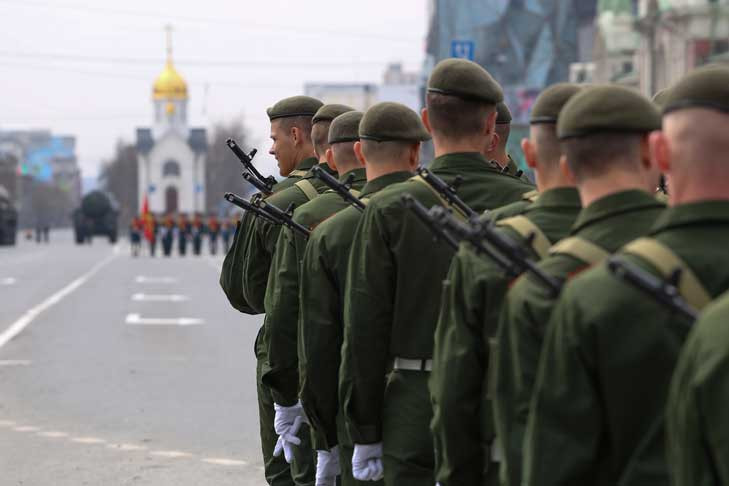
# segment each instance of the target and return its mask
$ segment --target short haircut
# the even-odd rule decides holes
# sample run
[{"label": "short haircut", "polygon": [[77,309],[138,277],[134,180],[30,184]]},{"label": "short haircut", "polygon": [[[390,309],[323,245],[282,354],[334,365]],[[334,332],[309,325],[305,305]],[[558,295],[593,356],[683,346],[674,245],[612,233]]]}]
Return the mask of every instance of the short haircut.
[{"label": "short haircut", "polygon": [[339,168],[340,165],[347,166],[359,166],[359,162],[354,151],[354,147],[355,141],[351,142],[345,142],[332,144],[331,149],[333,153],[335,162]]},{"label": "short haircut", "polygon": [[627,170],[637,169],[639,163],[641,141],[648,134],[610,132],[604,132],[581,137],[567,138],[560,143],[571,171],[575,174],[578,183],[587,178],[600,176],[616,168]]},{"label": "short haircut", "polygon": [[401,160],[413,146],[420,142],[400,141],[389,141],[379,142],[372,140],[365,140],[361,140],[362,152],[368,163],[386,163]]},{"label": "short haircut", "polygon": [[321,121],[314,124],[311,129],[311,137],[315,152],[319,158],[324,158],[326,151],[330,146],[328,142],[329,129],[332,121]]},{"label": "short haircut", "polygon": [[510,134],[511,128],[511,123],[506,123],[504,124],[496,124],[495,128],[495,132],[499,135],[499,141],[498,148],[504,150],[507,146]]},{"label": "short haircut", "polygon": [[537,156],[541,164],[551,168],[558,166],[562,153],[562,149],[557,134],[556,124],[541,123],[530,127],[532,141],[536,146]]},{"label": "short haircut", "polygon": [[308,116],[296,116],[290,117],[279,118],[280,122],[280,127],[284,130],[288,132],[295,127],[301,131],[304,138],[311,140],[312,122],[312,117]]},{"label": "short haircut", "polygon": [[488,117],[496,111],[496,105],[474,100],[468,100],[453,96],[440,93],[429,92],[426,97],[426,103],[430,124],[434,132],[445,137],[458,140],[478,135],[483,131]]}]

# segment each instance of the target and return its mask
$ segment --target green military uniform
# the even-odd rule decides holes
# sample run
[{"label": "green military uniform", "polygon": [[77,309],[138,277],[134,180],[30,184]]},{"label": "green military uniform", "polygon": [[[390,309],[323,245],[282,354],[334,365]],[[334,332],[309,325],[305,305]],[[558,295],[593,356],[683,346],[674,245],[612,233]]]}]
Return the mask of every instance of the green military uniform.
[{"label": "green military uniform", "polygon": [[[524,447],[524,485],[598,484],[669,484],[663,419],[671,376],[688,330],[683,317],[672,314],[656,302],[612,274],[604,264],[570,281],[564,289],[547,328]],[[665,211],[656,221],[648,236],[627,245],[618,257],[662,278],[667,278],[678,269],[682,270],[677,287],[690,304],[698,309],[729,287],[729,254],[719,241],[729,241],[729,200],[706,200],[677,205]],[[707,89],[710,93],[714,72],[707,70],[687,77],[669,90],[664,112],[700,106],[729,106],[729,70],[718,75],[716,97],[701,105]],[[621,231],[622,226],[614,226],[612,230]]]},{"label": "green military uniform", "polygon": [[[301,272],[301,281],[306,283],[300,289],[300,358],[301,377],[300,398],[313,430],[316,449],[330,449],[338,445],[340,453],[341,478],[343,486],[365,484],[353,479],[351,471],[352,443],[344,430],[338,399],[338,380],[343,338],[343,318],[344,284],[346,279],[347,265],[355,229],[361,215],[358,209],[351,207],[343,210],[317,227],[311,235],[304,255]],[[387,186],[407,180],[413,175],[409,172],[396,172],[368,181],[359,197],[365,201]]]},{"label": "green military uniform", "polygon": [[[497,435],[503,451],[501,472],[504,483],[510,486],[520,486],[522,473],[522,447],[529,410],[529,405],[546,326],[557,299],[531,275],[524,275],[515,283],[502,307],[497,338],[497,350],[494,371],[494,406]],[[596,200],[581,211],[570,233],[571,238],[550,249],[551,255],[540,262],[539,267],[550,275],[562,279],[571,277],[605,258],[629,241],[644,234],[664,208],[652,195],[640,190],[619,191]],[[617,126],[629,133],[645,133],[660,126],[660,115],[649,102],[638,95],[618,88],[608,88],[604,94],[602,88],[591,93],[584,92],[572,97],[563,109],[558,128],[560,139],[565,132],[583,135],[608,131]],[[617,114],[604,125],[594,122],[591,113],[600,113],[600,108],[608,105],[610,99],[610,108]],[[631,126],[631,120],[637,124]]]},{"label": "green military uniform", "polygon": [[[434,455],[429,426],[432,413],[427,385],[433,349],[433,334],[438,315],[441,281],[446,275],[453,251],[442,242],[433,243],[431,233],[404,204],[401,197],[407,193],[427,207],[443,204],[441,197],[421,179],[415,179],[389,187],[373,197],[359,222],[353,242],[345,294],[345,347],[340,374],[340,393],[349,432],[355,444],[373,444],[382,442],[385,484],[400,486],[430,484],[434,481]],[[459,175],[464,180],[457,190],[461,199],[479,213],[519,200],[532,187],[514,176],[502,174],[479,153],[453,153],[437,157],[431,164],[430,171],[451,185]],[[501,101],[502,94],[499,86],[481,67],[464,60],[445,60],[435,68],[429,82],[429,90],[453,96],[478,98],[492,104]]]},{"label": "green military uniform", "polygon": [[681,353],[671,384],[667,414],[668,460],[673,484],[677,486],[717,486],[729,484],[729,427],[729,415],[726,408],[729,401],[729,292],[706,309],[692,331]]},{"label": "green military uniform", "polygon": [[[294,484],[310,484],[313,480],[314,469],[311,461],[296,461],[293,467],[286,462],[283,456],[275,457],[273,451],[278,438],[273,425],[274,417],[273,401],[269,389],[262,384],[261,377],[266,366],[266,359],[264,333],[265,326],[261,326],[254,347],[257,360],[256,376],[261,442],[266,479],[271,486],[290,486]],[[263,300],[271,258],[272,248],[281,226],[272,225],[258,218],[251,218],[246,230],[242,235],[243,239],[241,251],[242,259],[240,283],[242,299],[253,314],[263,313]],[[265,200],[285,211],[291,201],[298,206],[309,199],[308,193],[311,185],[315,187],[317,194],[323,192],[325,188],[310,174],[310,169],[318,162],[316,158],[310,157],[299,162],[294,172],[277,187],[275,192]],[[296,96],[279,101],[267,111],[271,121],[279,118],[297,116],[313,116],[323,104],[315,99],[303,96]],[[304,442],[301,451],[305,452],[308,443]]]},{"label": "green military uniform", "polygon": [[[469,244],[461,243],[459,250],[451,262],[448,278],[444,281],[440,315],[435,333],[434,362],[430,385],[434,416],[431,427],[434,438],[436,454],[436,480],[443,486],[470,484],[497,484],[498,466],[491,458],[499,456],[491,451],[495,432],[492,417],[492,403],[488,392],[491,354],[489,344],[496,332],[500,309],[511,279],[494,261],[477,254]],[[573,187],[552,188],[535,198],[536,193],[526,195],[535,202],[519,201],[493,211],[490,215],[509,239],[527,246],[526,237],[533,234],[532,258],[537,260],[544,256],[549,246],[566,237],[581,207],[578,191]],[[537,100],[532,111],[531,124],[556,124],[561,107],[581,88],[570,84],[560,84],[547,89]]]}]

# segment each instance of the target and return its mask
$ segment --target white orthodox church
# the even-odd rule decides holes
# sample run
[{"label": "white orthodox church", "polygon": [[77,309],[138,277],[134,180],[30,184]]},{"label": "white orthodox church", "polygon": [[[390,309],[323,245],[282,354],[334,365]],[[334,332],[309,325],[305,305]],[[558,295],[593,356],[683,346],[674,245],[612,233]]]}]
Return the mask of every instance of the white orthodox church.
[{"label": "white orthodox church", "polygon": [[154,123],[152,128],[138,128],[136,142],[138,157],[138,189],[140,211],[147,198],[149,211],[157,214],[205,212],[205,168],[207,149],[206,133],[204,128],[189,128],[187,122],[188,89],[186,82],[174,67],[172,60],[172,51],[168,32],[167,62],[164,69],[154,82],[152,100],[154,107]]}]

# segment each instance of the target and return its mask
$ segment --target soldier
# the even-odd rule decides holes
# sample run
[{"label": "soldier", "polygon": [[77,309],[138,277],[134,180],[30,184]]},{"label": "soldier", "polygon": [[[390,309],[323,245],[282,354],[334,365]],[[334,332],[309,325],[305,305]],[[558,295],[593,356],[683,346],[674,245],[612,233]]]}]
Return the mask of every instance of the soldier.
[{"label": "soldier", "polygon": [[[671,376],[688,329],[681,316],[675,315],[613,275],[605,264],[568,282],[547,328],[525,446],[525,484],[665,484],[669,483],[664,436],[664,413]],[[723,158],[727,151],[729,70],[711,68],[694,71],[670,89],[664,106],[663,131],[650,135],[650,151],[656,164],[670,179],[669,209],[655,220],[647,236],[625,246],[616,261],[632,264],[662,278],[672,278],[681,294],[697,310],[729,287],[729,252],[716,242],[729,241],[729,171]],[[622,118],[628,111],[620,110],[613,95],[602,105],[611,109],[601,116],[596,106],[575,119],[580,126],[598,118]],[[610,227],[612,232],[624,232],[628,222]],[[560,121],[560,134],[569,134],[571,130]],[[699,484],[696,477],[691,476],[691,484]]]},{"label": "soldier", "polygon": [[141,242],[142,220],[136,216],[132,218],[130,225],[130,240],[132,256],[137,257],[139,253]]},{"label": "soldier", "polygon": [[203,236],[205,232],[205,228],[202,219],[199,213],[195,213],[193,220],[189,227],[190,227],[190,235],[192,240],[193,248],[193,254],[197,256],[201,254]]},{"label": "soldier", "polygon": [[227,253],[230,248],[230,243],[231,237],[234,232],[234,228],[236,228],[238,223],[237,219],[234,217],[230,217],[228,218],[224,218],[221,225],[221,235],[223,246],[224,251]]},{"label": "soldier", "polygon": [[155,256],[158,232],[159,223],[156,216],[152,212],[147,212],[144,217],[144,238],[148,241],[150,254],[151,258]]},{"label": "soldier", "polygon": [[187,245],[190,234],[190,224],[187,217],[185,213],[180,213],[177,223],[178,251],[180,256],[185,256],[186,254]]},{"label": "soldier", "polygon": [[[322,106],[321,102],[313,98],[302,96],[295,96],[280,101],[267,110],[271,125],[271,136],[273,143],[270,152],[278,160],[281,176],[305,171],[303,177],[287,182],[288,187],[275,191],[266,201],[285,211],[290,204],[298,206],[317,196],[325,190],[325,186],[308,171],[316,164],[332,173],[326,163],[317,159],[312,140],[312,118]],[[270,484],[311,484],[314,480],[315,470],[309,442],[302,431],[302,444],[296,451],[296,459],[290,468],[283,456],[277,457],[273,455],[278,438],[274,425],[274,404],[270,389],[262,383],[262,374],[268,369],[267,356],[267,343],[264,323],[257,337],[255,346],[257,361],[257,387],[262,447],[266,470],[266,477]],[[256,218],[248,229],[241,259],[242,267],[240,271],[242,298],[248,313],[261,313],[264,309],[264,300],[272,256],[281,227]]]},{"label": "soldier", "polygon": [[[444,204],[440,195],[421,177],[391,186],[375,195],[365,209],[354,236],[345,293],[345,347],[340,374],[340,394],[348,429],[354,443],[353,476],[361,481],[381,477],[384,456],[385,484],[401,486],[430,484],[434,482],[433,446],[429,425],[432,415],[427,383],[432,365],[433,332],[437,320],[441,281],[446,275],[453,250],[442,242],[432,243],[431,233],[406,206],[402,196],[408,194],[427,207]],[[519,200],[532,186],[491,166],[481,153],[495,135],[496,105],[503,97],[501,87],[481,66],[463,59],[448,59],[438,64],[429,78],[423,121],[432,135],[436,157],[429,169],[450,185],[460,176],[459,196],[475,210],[480,212]],[[376,142],[388,141],[382,137],[361,137]]]},{"label": "soldier", "polygon": [[729,416],[726,412],[726,406],[729,401],[729,328],[729,292],[705,310],[695,325],[682,351],[672,380],[668,404],[667,419],[668,453],[672,484],[679,486],[692,486],[696,485],[717,486],[729,484],[729,465],[726,460],[729,455],[727,436]]},{"label": "soldier", "polygon": [[[434,415],[432,425],[436,454],[436,478],[442,486],[469,484],[497,484],[498,464],[491,461],[495,427],[491,418],[491,397],[487,397],[490,354],[487,340],[495,335],[502,301],[513,275],[505,275],[502,267],[476,253],[469,244],[463,243],[451,263],[448,278],[444,281],[440,315],[435,335],[433,371],[430,384]],[[546,89],[537,100],[531,114],[530,138],[521,141],[527,163],[535,172],[540,195],[536,201],[525,205],[520,201],[493,211],[490,216],[509,239],[531,248],[532,258],[536,260],[545,256],[549,247],[566,236],[581,207],[578,193],[573,184],[562,172],[559,163],[562,154],[556,132],[558,115],[565,103],[581,89],[577,85],[559,84]],[[530,243],[526,238],[534,234]]]},{"label": "soldier", "polygon": [[484,155],[492,162],[496,164],[500,169],[504,170],[508,173],[517,174],[519,171],[517,164],[507,152],[507,146],[511,130],[512,114],[505,102],[501,102],[497,104],[496,135],[492,141],[486,148]]},{"label": "soldier", "polygon": [[[347,264],[354,231],[361,215],[359,210],[353,207],[344,209],[318,226],[312,233],[306,248],[301,269],[300,310],[300,334],[301,402],[312,425],[317,449],[335,455],[338,448],[342,485],[347,486],[361,484],[353,479],[351,466],[352,444],[344,428],[338,400],[338,376],[343,335],[342,318]],[[353,145],[358,159],[365,166],[368,180],[359,197],[366,203],[373,195],[388,186],[409,179],[418,163],[420,141],[430,138],[416,113],[397,103],[383,103],[368,110],[359,126],[352,126],[342,133],[342,140],[357,140],[361,134],[368,138]],[[317,467],[321,470],[327,456],[320,452]],[[384,142],[375,142],[372,137],[389,139]],[[390,125],[386,123],[390,119],[395,123]]]},{"label": "soldier", "polygon": [[207,226],[207,230],[209,237],[209,250],[211,255],[216,255],[217,251],[218,243],[218,238],[221,232],[221,227],[219,222],[215,215],[210,215],[208,219]]},{"label": "soldier", "polygon": [[175,228],[173,218],[171,214],[167,214],[164,218],[162,229],[161,241],[163,249],[163,253],[165,257],[169,257],[171,254],[173,244]]}]

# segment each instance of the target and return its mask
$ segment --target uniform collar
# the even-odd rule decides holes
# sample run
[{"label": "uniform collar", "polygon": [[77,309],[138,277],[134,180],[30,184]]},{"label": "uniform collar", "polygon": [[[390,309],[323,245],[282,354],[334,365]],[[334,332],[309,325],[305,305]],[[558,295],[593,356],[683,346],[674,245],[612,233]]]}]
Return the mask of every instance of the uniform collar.
[{"label": "uniform collar", "polygon": [[477,152],[461,152],[459,153],[451,153],[440,156],[434,159],[428,168],[433,171],[463,168],[467,169],[488,170],[495,172],[499,172],[499,170],[492,167],[483,155]]},{"label": "uniform collar", "polygon": [[667,229],[702,223],[718,223],[729,224],[729,201],[719,200],[712,200],[683,204],[668,208],[657,220],[651,231],[651,234],[658,233]]},{"label": "uniform collar", "polygon": [[[325,162],[317,163],[314,166],[318,167],[330,175],[336,178],[339,177],[338,173],[334,170]],[[313,173],[310,168],[307,173],[304,177],[306,179],[317,178]],[[316,159],[315,160],[316,163]]]},{"label": "uniform collar", "polygon": [[340,183],[344,183],[351,173],[354,175],[353,182],[356,183],[366,181],[366,168],[357,168],[347,172],[343,174],[340,174],[339,179]]},{"label": "uniform collar", "polygon": [[572,187],[558,187],[541,192],[536,201],[529,206],[529,208],[546,207],[561,207],[580,208],[581,206],[580,196],[576,188]]},{"label": "uniform collar", "polygon": [[574,234],[581,231],[586,227],[595,223],[614,216],[625,213],[652,208],[658,209],[666,207],[663,204],[656,200],[654,196],[644,191],[638,190],[625,190],[605,196],[595,201],[580,212],[574,225],[573,225],[571,233]]},{"label": "uniform collar", "polygon": [[304,159],[296,166],[296,170],[302,170],[307,171],[310,169],[319,162],[317,158],[313,157],[309,157]]},{"label": "uniform collar", "polygon": [[414,175],[408,171],[399,171],[397,172],[389,173],[367,182],[362,191],[360,197],[363,197],[377,192],[390,185],[406,181]]}]

